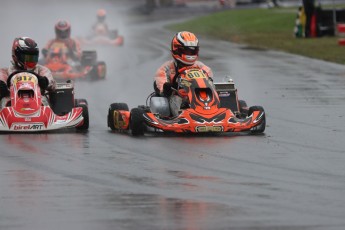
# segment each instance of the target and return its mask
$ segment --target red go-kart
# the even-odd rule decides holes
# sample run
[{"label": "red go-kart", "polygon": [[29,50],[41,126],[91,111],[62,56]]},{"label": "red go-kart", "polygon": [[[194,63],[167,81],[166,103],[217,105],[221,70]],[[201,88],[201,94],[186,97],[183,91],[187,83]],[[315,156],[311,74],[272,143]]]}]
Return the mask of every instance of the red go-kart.
[{"label": "red go-kart", "polygon": [[147,100],[146,106],[139,106],[129,111],[127,104],[123,103],[112,103],[108,111],[108,127],[116,131],[131,131],[132,135],[142,135],[147,132],[164,132],[187,133],[220,132],[236,132],[249,131],[252,133],[263,133],[265,129],[266,121],[264,109],[260,106],[253,106],[248,108],[245,101],[238,100],[237,95],[237,91],[232,81],[214,84],[210,79],[206,77],[202,70],[193,68],[183,70],[178,78],[178,86],[175,92],[184,98],[185,103],[178,116],[173,117],[170,112],[169,103],[167,98],[158,96],[154,93],[149,96]]},{"label": "red go-kart", "polygon": [[[11,74],[8,79],[7,83],[10,89],[10,98],[4,98],[1,100],[0,119],[0,131],[21,132],[34,132],[70,128],[75,128],[78,130],[87,130],[89,126],[89,119],[87,103],[85,99],[74,100],[73,95],[73,85],[71,82],[67,83],[58,83],[56,91],[47,96],[43,96],[39,87],[37,75],[35,73],[23,71],[18,71]],[[52,103],[50,105],[47,98],[50,98]],[[65,98],[70,98],[69,102]],[[69,97],[68,92],[70,92]]]}]

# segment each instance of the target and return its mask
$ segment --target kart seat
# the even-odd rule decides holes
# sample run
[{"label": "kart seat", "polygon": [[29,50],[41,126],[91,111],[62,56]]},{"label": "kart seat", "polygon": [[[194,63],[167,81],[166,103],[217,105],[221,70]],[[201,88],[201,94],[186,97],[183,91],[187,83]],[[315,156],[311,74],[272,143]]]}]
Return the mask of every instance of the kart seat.
[{"label": "kart seat", "polygon": [[18,97],[21,98],[34,98],[34,91],[32,90],[19,90],[18,93]]}]

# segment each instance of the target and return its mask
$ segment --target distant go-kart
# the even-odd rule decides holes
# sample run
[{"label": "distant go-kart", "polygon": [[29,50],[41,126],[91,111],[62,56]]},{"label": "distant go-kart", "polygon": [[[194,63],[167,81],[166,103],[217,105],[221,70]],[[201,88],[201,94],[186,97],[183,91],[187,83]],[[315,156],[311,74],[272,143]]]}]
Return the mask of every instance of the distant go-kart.
[{"label": "distant go-kart", "polygon": [[109,128],[116,131],[130,131],[134,136],[143,135],[148,132],[198,133],[211,132],[239,132],[248,131],[255,134],[264,132],[266,124],[265,112],[261,106],[253,106],[248,108],[246,102],[242,100],[238,100],[237,91],[232,81],[217,83],[213,83],[210,79],[206,77],[201,69],[183,69],[178,78],[178,87],[174,92],[186,99],[187,103],[178,116],[172,117],[170,113],[168,98],[157,96],[154,92],[147,98],[146,105],[139,106],[129,111],[128,105],[124,103],[114,103],[110,105],[107,119]]},{"label": "distant go-kart", "polygon": [[117,30],[112,30],[108,32],[104,31],[103,27],[98,29],[96,27],[95,33],[91,35],[84,38],[82,37],[78,38],[80,42],[83,46],[112,46],[114,47],[123,46],[124,42],[124,37],[120,35],[119,35]]},{"label": "distant go-kart", "polygon": [[56,42],[58,43],[52,45],[47,54],[43,64],[50,69],[55,79],[59,80],[60,79],[64,80],[73,79],[79,79],[98,80],[106,78],[106,63],[102,61],[97,61],[97,55],[96,51],[83,51],[82,54],[81,61],[75,61],[71,59],[68,55],[68,50],[64,43],[60,43]]},{"label": "distant go-kart", "polygon": [[2,99],[2,107],[0,111],[0,131],[21,132],[34,132],[70,128],[75,128],[78,130],[87,130],[89,126],[89,118],[87,101],[84,99],[74,99],[74,87],[72,82],[58,83],[57,86],[56,91],[49,94],[50,102],[49,106],[47,102],[43,103],[43,95],[41,95],[41,90],[38,83],[38,77],[34,72],[18,71],[11,74],[8,78],[7,83],[10,89],[10,99],[8,100]]}]

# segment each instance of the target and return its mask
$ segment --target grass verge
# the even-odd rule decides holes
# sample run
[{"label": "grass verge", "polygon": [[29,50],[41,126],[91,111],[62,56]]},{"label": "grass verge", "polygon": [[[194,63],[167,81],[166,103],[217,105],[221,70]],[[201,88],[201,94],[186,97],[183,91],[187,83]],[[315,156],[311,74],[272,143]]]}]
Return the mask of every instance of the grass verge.
[{"label": "grass verge", "polygon": [[306,38],[294,38],[293,31],[295,24],[297,9],[287,8],[280,8],[278,9],[258,9],[230,10],[201,17],[182,23],[168,26],[169,29],[176,31],[185,30],[215,38],[242,44],[246,44],[254,47],[270,49],[288,52],[309,57],[338,63],[345,64],[345,46],[338,46],[338,37]]}]

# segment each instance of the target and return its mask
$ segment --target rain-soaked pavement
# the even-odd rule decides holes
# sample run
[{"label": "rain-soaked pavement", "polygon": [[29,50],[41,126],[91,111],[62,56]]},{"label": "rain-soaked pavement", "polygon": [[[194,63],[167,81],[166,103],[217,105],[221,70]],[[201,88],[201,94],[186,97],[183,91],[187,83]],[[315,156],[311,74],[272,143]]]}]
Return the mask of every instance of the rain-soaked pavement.
[{"label": "rain-soaked pavement", "polygon": [[71,20],[73,34],[79,35],[85,32],[93,21],[96,9],[100,7],[107,7],[109,24],[125,35],[125,46],[120,48],[108,48],[100,50],[99,57],[108,63],[108,75],[106,80],[98,82],[76,82],[76,97],[88,99],[90,114],[90,130],[86,133],[62,132],[34,134],[0,134],[0,229],[12,230],[63,229],[83,230],[138,229],[194,229],[254,229],[271,230],[275,229],[294,230],[319,229],[340,230],[345,228],[345,163],[345,116],[345,66],[333,64],[278,52],[254,50],[225,42],[209,40],[201,36],[201,59],[215,71],[215,81],[221,81],[224,76],[231,75],[239,89],[239,97],[246,100],[249,105],[263,105],[267,114],[267,128],[264,135],[256,136],[241,134],[194,136],[147,136],[139,138],[110,132],[106,125],[106,117],[109,104],[113,102],[126,102],[131,107],[144,103],[146,97],[152,90],[152,80],[155,70],[166,60],[170,58],[169,45],[173,32],[161,29],[165,22],[146,22],[126,24],[126,6],[108,1],[71,1],[68,7],[58,3],[35,0],[41,4],[36,5],[23,0],[18,8],[19,1],[1,2],[0,14],[9,20],[0,20],[0,27],[2,32],[0,66],[9,65],[11,43],[14,36],[27,35],[37,39],[41,47],[53,34],[53,23],[60,18]]}]

